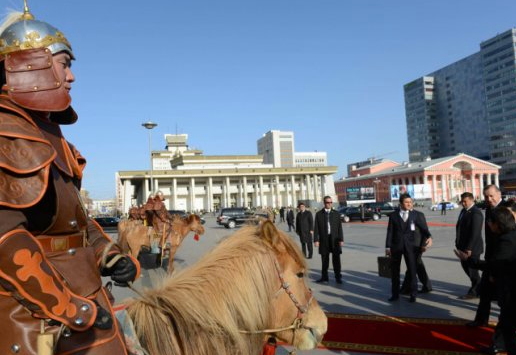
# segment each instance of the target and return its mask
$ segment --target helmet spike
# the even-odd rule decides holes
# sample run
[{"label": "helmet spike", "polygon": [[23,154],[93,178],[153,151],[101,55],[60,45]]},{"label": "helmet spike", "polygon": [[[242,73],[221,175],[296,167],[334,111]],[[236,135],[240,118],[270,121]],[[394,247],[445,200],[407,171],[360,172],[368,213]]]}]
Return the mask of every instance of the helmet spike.
[{"label": "helmet spike", "polygon": [[31,14],[27,4],[27,0],[24,0],[24,11],[22,16],[21,17],[22,20],[34,20],[34,16]]}]

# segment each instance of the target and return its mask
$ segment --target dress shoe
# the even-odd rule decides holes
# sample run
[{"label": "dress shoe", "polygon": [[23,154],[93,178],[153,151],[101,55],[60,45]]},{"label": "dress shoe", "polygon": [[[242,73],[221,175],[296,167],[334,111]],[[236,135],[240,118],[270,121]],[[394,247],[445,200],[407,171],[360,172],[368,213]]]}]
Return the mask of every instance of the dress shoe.
[{"label": "dress shoe", "polygon": [[485,354],[489,354],[493,355],[506,352],[506,350],[504,349],[499,348],[493,345],[492,345],[488,347],[482,347],[480,350],[481,353]]},{"label": "dress shoe", "polygon": [[314,282],[319,283],[328,283],[328,279],[327,279],[322,278],[317,280]]},{"label": "dress shoe", "polygon": [[465,324],[468,327],[484,327],[488,326],[488,324],[487,322],[477,321],[479,320],[476,320],[469,322]]},{"label": "dress shoe", "polygon": [[409,301],[411,303],[417,302],[416,301],[416,296],[412,295],[411,294]]},{"label": "dress shoe", "polygon": [[399,296],[398,295],[395,295],[391,296],[388,300],[389,302],[393,302],[398,300],[399,298]]},{"label": "dress shoe", "polygon": [[425,287],[421,288],[419,291],[418,289],[418,293],[429,293],[433,290],[432,289]]},{"label": "dress shoe", "polygon": [[477,298],[479,297],[473,294],[468,294],[470,293],[457,297],[460,299],[463,300],[468,300]]},{"label": "dress shoe", "polygon": [[342,284],[342,280],[340,279],[336,279],[336,283],[338,284]]}]

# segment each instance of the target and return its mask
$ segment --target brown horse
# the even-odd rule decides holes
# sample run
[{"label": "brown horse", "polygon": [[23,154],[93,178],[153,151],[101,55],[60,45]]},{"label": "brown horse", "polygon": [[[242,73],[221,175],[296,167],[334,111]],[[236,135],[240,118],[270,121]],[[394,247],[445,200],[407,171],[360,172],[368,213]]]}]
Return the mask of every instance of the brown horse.
[{"label": "brown horse", "polygon": [[119,222],[118,232],[119,238],[118,242],[124,253],[128,253],[137,258],[142,246],[150,247],[152,239],[156,239],[163,248],[166,241],[170,245],[169,254],[168,272],[172,273],[174,269],[173,264],[174,257],[178,248],[184,239],[191,231],[197,235],[201,235],[205,233],[199,216],[192,214],[185,218],[176,215],[172,216],[168,215],[167,218],[160,219],[156,216],[152,223],[156,227],[146,227],[141,220],[127,220]]},{"label": "brown horse", "polygon": [[280,340],[303,350],[314,349],[327,331],[327,319],[306,284],[306,265],[299,249],[288,235],[277,230],[269,220],[257,226],[246,226],[225,240],[196,264],[165,280],[160,288],[146,291],[139,299],[128,301],[127,311],[134,324],[140,342],[150,355],[170,354],[179,355],[256,355],[261,352],[266,334],[273,334]]}]

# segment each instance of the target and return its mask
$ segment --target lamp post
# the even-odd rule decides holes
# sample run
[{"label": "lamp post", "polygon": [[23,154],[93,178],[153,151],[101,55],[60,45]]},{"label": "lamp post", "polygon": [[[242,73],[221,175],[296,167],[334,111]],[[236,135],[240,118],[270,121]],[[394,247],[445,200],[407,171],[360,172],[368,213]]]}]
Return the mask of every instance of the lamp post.
[{"label": "lamp post", "polygon": [[148,122],[142,123],[142,126],[149,130],[149,144],[150,164],[150,193],[152,194],[154,188],[153,177],[153,162],[152,157],[151,136],[151,130],[157,126],[157,123],[155,123],[151,121],[146,121]]}]

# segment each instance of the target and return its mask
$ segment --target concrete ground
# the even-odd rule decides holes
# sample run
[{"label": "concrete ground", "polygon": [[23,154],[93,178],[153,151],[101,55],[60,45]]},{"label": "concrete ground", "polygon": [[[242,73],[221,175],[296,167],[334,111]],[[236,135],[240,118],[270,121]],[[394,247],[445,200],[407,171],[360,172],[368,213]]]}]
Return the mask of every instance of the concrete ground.
[{"label": "concrete ground", "polygon": [[[473,320],[478,300],[461,300],[456,297],[467,293],[469,281],[454,254],[455,226],[460,210],[448,211],[447,215],[441,216],[440,213],[422,209],[427,218],[433,238],[433,246],[424,255],[423,259],[428,273],[433,285],[433,292],[419,296],[416,303],[409,303],[407,298],[402,296],[399,301],[390,304],[387,300],[390,295],[390,279],[378,277],[377,257],[384,254],[384,250],[387,221],[385,217],[377,222],[353,222],[343,224],[345,243],[342,256],[343,284],[339,285],[334,282],[331,267],[329,284],[318,284],[314,282],[320,277],[321,260],[315,248],[313,258],[308,261],[309,271],[308,276],[310,287],[314,290],[314,295],[323,309],[327,312],[433,318]],[[176,255],[176,269],[181,269],[196,262],[203,254],[212,249],[221,238],[233,232],[217,225],[214,217],[206,217],[206,232],[199,242],[194,241],[192,236],[187,237]],[[164,274],[161,269],[143,271],[143,276],[137,283],[138,287],[152,287]],[[310,351],[297,351],[298,355],[347,354],[351,352],[318,349]],[[115,287],[114,292],[117,301],[134,296],[131,290]],[[491,316],[493,321],[497,320],[498,310],[495,306]],[[278,355],[288,354],[288,348],[282,348],[277,351]],[[287,223],[277,223],[280,229],[288,231]],[[298,242],[298,237],[292,231],[291,236]],[[405,266],[402,262],[402,273]]]}]

